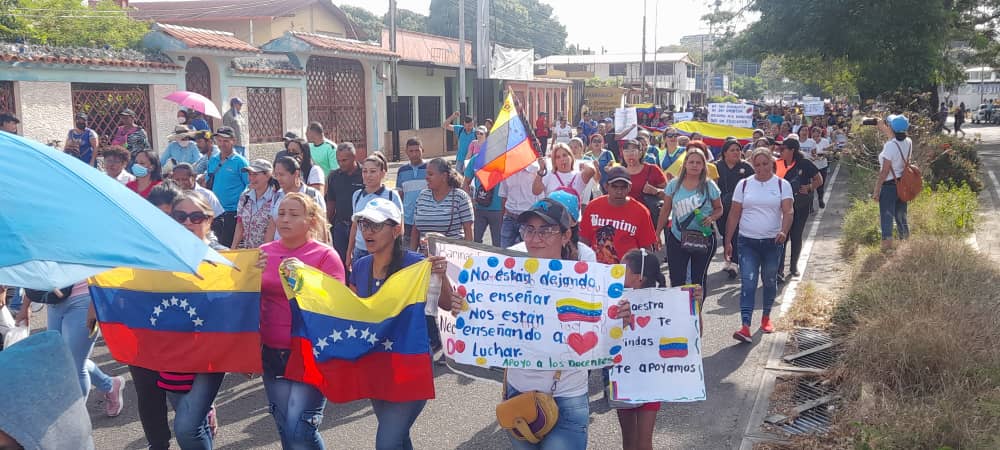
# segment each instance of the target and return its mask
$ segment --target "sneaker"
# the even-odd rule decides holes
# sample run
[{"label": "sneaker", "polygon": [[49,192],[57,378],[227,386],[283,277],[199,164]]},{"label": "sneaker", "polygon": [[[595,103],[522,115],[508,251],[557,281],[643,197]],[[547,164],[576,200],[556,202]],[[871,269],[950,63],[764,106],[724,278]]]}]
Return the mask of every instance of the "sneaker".
[{"label": "sneaker", "polygon": [[724,270],[728,273],[728,277],[731,281],[732,280],[736,279],[738,276],[738,272],[737,267],[733,266],[726,269]]},{"label": "sneaker", "polygon": [[733,334],[733,338],[740,342],[747,343],[752,343],[752,337],[748,325],[743,325],[740,330],[739,330]]},{"label": "sneaker", "polygon": [[782,273],[780,273],[776,275],[776,279],[777,283],[782,284],[785,282],[785,275]]},{"label": "sneaker", "polygon": [[763,316],[762,318],[760,330],[764,333],[774,333],[774,327],[770,320],[769,316]]},{"label": "sneaker", "polygon": [[115,417],[119,415],[123,408],[123,402],[125,379],[120,376],[112,378],[112,388],[109,392],[105,394],[105,412],[108,417]]},{"label": "sneaker", "polygon": [[819,202],[819,207],[820,209],[824,209],[825,207],[825,202],[821,200]]},{"label": "sneaker", "polygon": [[800,272],[796,269],[794,269],[790,271],[790,276],[794,278],[800,277],[801,276]]}]

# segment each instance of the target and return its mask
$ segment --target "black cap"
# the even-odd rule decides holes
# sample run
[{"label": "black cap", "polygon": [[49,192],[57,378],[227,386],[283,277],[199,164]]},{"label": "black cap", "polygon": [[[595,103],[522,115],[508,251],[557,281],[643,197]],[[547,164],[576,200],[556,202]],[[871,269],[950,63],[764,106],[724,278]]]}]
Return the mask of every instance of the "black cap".
[{"label": "black cap", "polygon": [[210,131],[206,130],[201,130],[194,132],[193,137],[194,139],[198,139],[209,140],[212,138],[212,134]]},{"label": "black cap", "polygon": [[545,222],[550,225],[559,225],[562,229],[567,230],[571,228],[571,219],[567,210],[562,204],[557,201],[550,198],[546,198],[537,202],[528,210],[522,213],[518,217],[518,222],[523,223],[533,216],[541,218]]},{"label": "black cap", "polygon": [[286,141],[296,140],[300,138],[299,137],[296,133],[289,131],[284,134],[283,139]]},{"label": "black cap", "polygon": [[88,118],[87,114],[82,112],[75,114],[75,118],[78,119],[87,120]]},{"label": "black cap", "polygon": [[628,146],[633,146],[637,149],[641,149],[641,147],[637,139],[628,139],[623,142],[622,147],[624,149],[630,147]]},{"label": "black cap", "polygon": [[215,132],[216,137],[230,138],[235,138],[236,136],[235,132],[232,127],[225,126],[218,128]]},{"label": "black cap", "polygon": [[798,140],[793,138],[785,138],[782,144],[784,147],[794,151],[800,150],[800,144]]},{"label": "black cap", "polygon": [[616,165],[606,171],[607,182],[605,183],[610,184],[616,181],[625,181],[631,185],[632,181],[630,176],[624,166],[618,166]]},{"label": "black cap", "polygon": [[130,109],[129,108],[125,108],[118,114],[121,116],[128,116],[135,117],[136,113]]}]

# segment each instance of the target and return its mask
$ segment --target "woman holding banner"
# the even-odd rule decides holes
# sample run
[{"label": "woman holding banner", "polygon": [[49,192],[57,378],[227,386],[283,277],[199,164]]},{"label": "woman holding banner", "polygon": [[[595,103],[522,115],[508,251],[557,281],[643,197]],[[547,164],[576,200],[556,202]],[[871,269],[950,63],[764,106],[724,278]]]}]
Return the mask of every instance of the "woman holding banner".
[{"label": "woman holding banner", "polygon": [[258,267],[263,269],[261,280],[261,315],[260,326],[262,349],[263,382],[271,413],[276,423],[283,449],[325,449],[318,431],[326,401],[322,393],[316,388],[307,384],[286,379],[284,375],[291,351],[291,311],[289,302],[280,279],[279,266],[284,259],[293,258],[318,269],[341,282],[345,282],[345,270],[339,254],[327,244],[329,232],[324,213],[311,196],[298,192],[289,192],[280,201],[274,223],[281,238],[262,245]]},{"label": "woman holding banner", "polygon": [[[405,249],[402,238],[403,230],[402,210],[393,202],[384,198],[375,198],[364,204],[364,208],[352,216],[367,245],[368,254],[354,261],[347,284],[357,295],[367,298],[376,294],[388,278],[400,270],[424,260],[424,255]],[[396,402],[372,398],[370,400],[378,422],[375,449],[413,449],[413,444],[410,437],[410,429],[426,404],[426,400]],[[443,256],[432,256],[426,259],[432,264],[432,276],[441,280],[440,284],[430,284],[426,299],[446,309],[451,309],[453,292],[447,278],[443,275],[448,265]],[[404,343],[397,342],[398,347]]]},{"label": "woman holding banner", "polygon": [[[544,370],[509,369],[505,373],[505,380],[503,397],[505,401],[524,393],[535,391],[553,396],[558,409],[558,420],[552,429],[536,445],[509,435],[514,449],[581,449],[587,447],[589,416],[588,371],[584,369],[550,371]],[[543,259],[578,260],[577,248],[572,243],[571,218],[565,207],[557,201],[547,198],[538,202],[518,217],[520,232],[526,245],[527,252],[530,257]],[[619,305],[620,313],[619,317],[628,322],[631,318],[631,310],[627,301],[620,301]],[[451,310],[458,311],[464,307],[464,299],[454,296]]]}]

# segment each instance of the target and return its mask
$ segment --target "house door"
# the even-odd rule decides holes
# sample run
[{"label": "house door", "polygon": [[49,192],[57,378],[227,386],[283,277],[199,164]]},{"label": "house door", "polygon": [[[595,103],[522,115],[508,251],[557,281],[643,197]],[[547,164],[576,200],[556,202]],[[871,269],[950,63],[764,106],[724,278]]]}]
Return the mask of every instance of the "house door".
[{"label": "house door", "polygon": [[[212,98],[212,84],[210,71],[206,63],[200,57],[192,57],[185,66],[185,82],[187,91],[197,93],[211,100]],[[211,128],[214,130],[213,118],[205,116],[205,120],[207,120]],[[225,108],[221,111],[224,112]]]},{"label": "house door", "polygon": [[367,154],[365,77],[363,68],[359,61],[336,58],[312,56],[307,63],[307,98],[308,120],[321,123],[329,139],[339,142],[352,142],[357,150],[359,158],[364,158]]}]

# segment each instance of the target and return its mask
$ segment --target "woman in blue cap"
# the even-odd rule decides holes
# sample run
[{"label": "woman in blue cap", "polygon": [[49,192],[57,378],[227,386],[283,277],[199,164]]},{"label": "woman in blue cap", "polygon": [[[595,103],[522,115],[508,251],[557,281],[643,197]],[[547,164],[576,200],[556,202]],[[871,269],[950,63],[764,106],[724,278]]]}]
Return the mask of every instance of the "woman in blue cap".
[{"label": "woman in blue cap", "polygon": [[881,247],[883,251],[891,249],[893,242],[893,221],[895,221],[898,233],[900,239],[906,239],[910,235],[907,220],[907,203],[900,200],[897,194],[897,180],[902,177],[905,166],[911,157],[913,145],[911,139],[906,135],[910,123],[904,115],[890,115],[883,121],[878,121],[878,128],[891,139],[885,143],[879,157],[881,168],[873,193],[873,199],[879,203],[881,234]]}]

